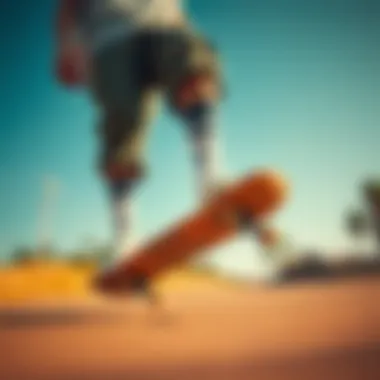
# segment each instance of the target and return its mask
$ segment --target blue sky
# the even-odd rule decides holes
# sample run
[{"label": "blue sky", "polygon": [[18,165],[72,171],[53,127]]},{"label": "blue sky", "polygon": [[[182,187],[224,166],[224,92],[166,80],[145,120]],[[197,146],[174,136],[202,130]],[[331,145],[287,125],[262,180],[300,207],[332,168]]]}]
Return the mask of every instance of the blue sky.
[{"label": "blue sky", "polygon": [[[188,8],[200,28],[215,41],[221,50],[229,94],[221,106],[220,129],[227,171],[234,176],[259,166],[268,166],[280,169],[288,176],[293,186],[292,200],[277,220],[281,228],[301,245],[326,247],[336,250],[350,243],[342,229],[342,217],[346,208],[357,201],[357,183],[368,175],[379,175],[380,107],[380,52],[378,48],[380,40],[379,8],[375,1],[316,0],[312,2],[269,0],[265,1],[247,0],[188,0]],[[71,248],[88,236],[94,236],[101,241],[107,239],[110,233],[106,200],[95,167],[97,143],[95,131],[96,115],[84,91],[73,92],[60,88],[53,76],[54,41],[52,32],[54,1],[41,0],[22,4],[8,2],[0,5],[2,48],[0,79],[0,255],[5,256],[16,246],[36,243],[38,212],[40,207],[42,183],[47,175],[59,180],[60,191],[52,229],[55,242],[61,248]],[[182,126],[163,109],[152,127],[148,148],[149,175],[138,195],[138,232],[143,236],[156,232],[193,208],[194,204],[192,165]],[[249,249],[228,248],[215,259],[226,266],[247,267],[253,263]]]}]

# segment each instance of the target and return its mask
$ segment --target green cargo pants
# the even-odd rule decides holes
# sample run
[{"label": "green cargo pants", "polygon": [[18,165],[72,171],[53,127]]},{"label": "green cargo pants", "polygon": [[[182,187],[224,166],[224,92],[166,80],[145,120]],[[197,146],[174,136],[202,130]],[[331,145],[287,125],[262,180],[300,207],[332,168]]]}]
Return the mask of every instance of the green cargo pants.
[{"label": "green cargo pants", "polygon": [[175,111],[174,102],[177,88],[187,76],[205,73],[214,77],[219,82],[218,60],[214,50],[204,39],[188,28],[164,30],[143,30],[127,40],[117,42],[109,46],[94,58],[93,71],[93,90],[102,114],[100,129],[101,137],[101,166],[104,171],[113,166],[123,167],[130,175],[140,176],[145,171],[145,158],[144,149],[150,123],[154,114],[157,97],[164,94]]}]

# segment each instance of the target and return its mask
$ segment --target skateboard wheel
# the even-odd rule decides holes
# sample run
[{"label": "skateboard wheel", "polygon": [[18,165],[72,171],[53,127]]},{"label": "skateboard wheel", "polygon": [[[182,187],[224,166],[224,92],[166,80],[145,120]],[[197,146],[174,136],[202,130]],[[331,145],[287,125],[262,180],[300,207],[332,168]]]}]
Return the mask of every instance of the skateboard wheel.
[{"label": "skateboard wheel", "polygon": [[279,232],[274,229],[268,228],[264,228],[259,232],[259,236],[258,237],[261,244],[265,247],[272,248],[276,246],[279,242],[280,241],[280,237]]},{"label": "skateboard wheel", "polygon": [[159,298],[157,294],[152,288],[149,281],[148,277],[147,277],[143,275],[137,275],[132,279],[130,283],[130,287],[135,294],[138,294],[142,296],[147,298],[149,302],[153,305],[155,304],[159,304]]},{"label": "skateboard wheel", "polygon": [[245,230],[252,227],[253,222],[253,218],[251,213],[247,211],[240,210],[235,213],[236,217],[237,220],[236,220],[238,227],[244,230]]},{"label": "skateboard wheel", "polygon": [[149,287],[149,281],[146,276],[142,275],[135,275],[129,282],[129,286],[134,292],[141,293],[139,292],[143,293],[147,292],[147,291]]}]

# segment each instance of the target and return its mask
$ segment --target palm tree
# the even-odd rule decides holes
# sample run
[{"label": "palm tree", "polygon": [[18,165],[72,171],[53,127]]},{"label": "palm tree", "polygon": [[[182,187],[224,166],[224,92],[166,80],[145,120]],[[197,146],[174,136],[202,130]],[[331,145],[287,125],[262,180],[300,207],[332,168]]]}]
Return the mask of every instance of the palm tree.
[{"label": "palm tree", "polygon": [[379,255],[380,253],[380,179],[375,180],[370,180],[365,183],[363,187],[364,197],[369,211],[372,228],[375,234],[377,241]]},{"label": "palm tree", "polygon": [[20,265],[27,264],[31,263],[35,257],[35,253],[31,248],[22,246],[23,247],[17,247],[12,253],[11,258],[12,262],[16,265]]},{"label": "palm tree", "polygon": [[346,228],[351,235],[355,238],[360,238],[367,234],[370,227],[370,222],[368,217],[364,211],[357,209],[353,209],[348,212],[345,219],[346,224]]},{"label": "palm tree", "polygon": [[345,217],[346,228],[350,235],[357,240],[366,237],[370,234],[374,233],[376,237],[379,256],[380,254],[380,181],[371,179],[365,182],[362,186],[362,197],[364,200],[364,207],[350,210]]}]

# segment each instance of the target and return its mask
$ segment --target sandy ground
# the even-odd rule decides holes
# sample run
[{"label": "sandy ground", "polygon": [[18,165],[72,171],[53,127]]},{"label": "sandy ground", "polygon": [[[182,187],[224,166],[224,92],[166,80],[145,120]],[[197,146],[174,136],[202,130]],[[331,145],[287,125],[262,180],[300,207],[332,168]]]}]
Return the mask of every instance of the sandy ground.
[{"label": "sandy ground", "polygon": [[95,299],[79,302],[31,304],[20,307],[4,307],[0,309],[0,380],[27,380],[31,379],[78,380],[203,379],[233,380],[237,379],[280,380],[292,379],[322,380],[380,379],[380,279],[341,280],[329,283],[288,286],[278,288],[198,286],[166,291],[165,310],[151,310],[140,300],[110,301]]}]

